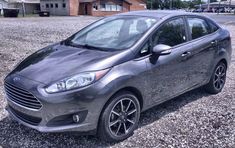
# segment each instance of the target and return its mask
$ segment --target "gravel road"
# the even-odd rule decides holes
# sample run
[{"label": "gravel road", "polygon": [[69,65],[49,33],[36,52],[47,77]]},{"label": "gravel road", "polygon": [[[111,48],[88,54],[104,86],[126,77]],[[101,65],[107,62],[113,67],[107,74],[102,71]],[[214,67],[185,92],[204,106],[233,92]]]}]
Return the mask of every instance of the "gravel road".
[{"label": "gravel road", "polygon": [[[77,147],[164,147],[207,147],[220,148],[224,147],[231,148],[235,148],[235,50],[233,53],[232,63],[228,72],[227,82],[222,92],[216,95],[209,95],[202,89],[194,90],[153,108],[141,114],[140,123],[139,127],[135,132],[133,136],[123,142],[117,143],[106,143],[101,141],[94,136],[81,136],[76,133],[41,133],[29,128],[20,125],[8,117],[8,113],[4,110],[6,103],[3,91],[3,79],[6,75],[16,64],[27,56],[39,49],[50,44],[61,40],[69,36],[91,22],[98,19],[93,17],[52,17],[48,18],[26,18],[10,19],[0,18],[0,147]],[[232,37],[235,37],[235,30],[235,26],[229,25],[224,26],[231,31]],[[235,49],[235,39],[233,38],[233,46]]]}]

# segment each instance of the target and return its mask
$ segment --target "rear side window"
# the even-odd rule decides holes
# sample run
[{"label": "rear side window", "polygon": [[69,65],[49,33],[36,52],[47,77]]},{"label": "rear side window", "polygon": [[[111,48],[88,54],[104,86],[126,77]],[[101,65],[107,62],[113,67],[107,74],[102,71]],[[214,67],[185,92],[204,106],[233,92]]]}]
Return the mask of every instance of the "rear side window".
[{"label": "rear side window", "polygon": [[219,28],[218,26],[213,23],[214,22],[209,21],[208,24],[209,22],[210,29],[210,33],[216,32]]},{"label": "rear side window", "polygon": [[192,39],[195,39],[206,35],[210,33],[210,28],[208,24],[204,19],[196,18],[189,18],[187,19],[188,21],[190,32]]},{"label": "rear side window", "polygon": [[186,32],[185,28],[184,21],[182,18],[178,18],[173,20],[172,20],[162,25],[156,32],[153,36],[153,44],[154,46],[158,44],[164,44],[170,46],[175,46],[182,43],[186,42]]}]

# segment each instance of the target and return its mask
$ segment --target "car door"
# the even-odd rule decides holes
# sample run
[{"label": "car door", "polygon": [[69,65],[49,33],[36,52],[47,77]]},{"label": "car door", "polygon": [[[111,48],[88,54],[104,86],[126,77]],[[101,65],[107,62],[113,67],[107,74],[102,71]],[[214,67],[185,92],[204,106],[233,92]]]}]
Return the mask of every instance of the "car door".
[{"label": "car door", "polygon": [[193,87],[196,84],[191,83],[192,73],[196,72],[193,67],[196,64],[192,62],[193,56],[191,55],[192,49],[192,43],[188,42],[187,26],[184,17],[178,17],[167,21],[160,26],[152,36],[152,41],[151,46],[153,47],[159,44],[163,44],[168,45],[172,47],[172,52],[168,55],[163,55],[158,58],[155,62],[151,61],[151,55],[150,58],[146,60],[146,64],[149,69],[148,83],[151,88],[150,90],[151,98],[156,102],[162,102],[168,99],[180,94]]},{"label": "car door", "polygon": [[195,69],[195,73],[192,73],[191,83],[195,83],[199,83],[198,82],[202,84],[206,83],[209,79],[211,74],[209,73],[212,71],[213,65],[213,61],[216,50],[218,47],[218,42],[216,39],[218,38],[218,34],[214,33],[217,30],[215,25],[213,31],[209,23],[205,18],[189,16],[186,18],[189,30],[189,36],[193,45],[191,54],[194,55],[193,62],[198,63],[194,65]]}]

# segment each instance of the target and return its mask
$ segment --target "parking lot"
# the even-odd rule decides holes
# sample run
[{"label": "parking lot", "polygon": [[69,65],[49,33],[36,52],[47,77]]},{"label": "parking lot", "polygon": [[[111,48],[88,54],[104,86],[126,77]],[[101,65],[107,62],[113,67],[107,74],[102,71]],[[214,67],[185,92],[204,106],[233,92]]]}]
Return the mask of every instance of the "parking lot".
[{"label": "parking lot", "polygon": [[134,135],[126,140],[119,143],[106,143],[101,141],[94,136],[82,136],[76,133],[42,133],[19,124],[8,117],[7,113],[4,109],[6,105],[3,90],[3,80],[6,74],[10,72],[16,64],[29,55],[41,48],[64,39],[68,37],[88,24],[100,18],[86,16],[76,17],[60,17],[40,18],[36,17],[20,18],[0,18],[0,147],[78,147],[166,147],[211,147],[220,148],[224,147],[235,148],[235,50],[235,16],[209,15],[230,31],[232,36],[233,50],[232,62],[228,72],[226,85],[222,92],[216,95],[209,95],[201,88],[194,90],[148,110],[141,114],[140,124]]}]

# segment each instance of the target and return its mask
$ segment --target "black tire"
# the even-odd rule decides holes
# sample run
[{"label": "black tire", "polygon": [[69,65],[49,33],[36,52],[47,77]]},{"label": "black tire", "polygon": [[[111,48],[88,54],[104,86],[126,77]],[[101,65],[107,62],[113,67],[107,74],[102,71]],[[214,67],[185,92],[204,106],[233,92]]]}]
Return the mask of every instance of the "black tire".
[{"label": "black tire", "polygon": [[[113,96],[109,102],[105,107],[101,115],[98,127],[98,134],[99,138],[105,141],[110,142],[116,142],[121,141],[129,137],[133,134],[133,132],[138,126],[139,119],[140,115],[140,105],[138,100],[136,96],[130,92],[126,91],[121,91],[123,92],[118,93],[114,96]],[[128,114],[135,110],[136,108],[136,111],[131,114]]]},{"label": "black tire", "polygon": [[226,75],[227,67],[224,62],[219,62],[216,66],[210,79],[209,83],[206,85],[205,86],[205,90],[209,93],[213,94],[217,94],[217,93],[221,92],[225,84],[226,80]]}]

